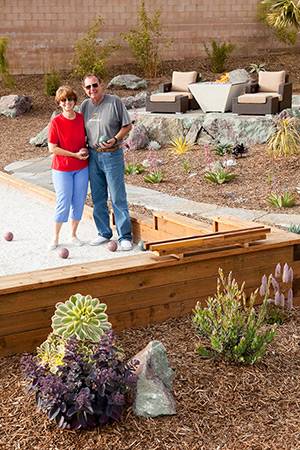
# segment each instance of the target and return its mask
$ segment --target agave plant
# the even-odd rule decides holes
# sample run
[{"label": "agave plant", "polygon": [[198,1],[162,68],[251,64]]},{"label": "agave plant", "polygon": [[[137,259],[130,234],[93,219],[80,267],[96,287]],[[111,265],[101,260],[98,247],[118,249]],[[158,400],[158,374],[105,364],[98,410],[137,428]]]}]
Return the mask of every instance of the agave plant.
[{"label": "agave plant", "polygon": [[238,175],[234,174],[231,174],[227,171],[221,168],[219,169],[217,169],[214,173],[213,171],[209,171],[204,175],[204,179],[208,181],[213,182],[217,184],[222,184],[228,182],[233,179]]},{"label": "agave plant", "polygon": [[56,304],[56,311],[52,318],[52,326],[54,333],[60,336],[64,339],[67,339],[72,336],[82,340],[98,342],[105,331],[111,328],[111,323],[108,322],[108,317],[106,313],[107,305],[103,303],[100,303],[98,298],[93,298],[89,295],[83,296],[80,293],[72,296],[64,303],[60,302]]},{"label": "agave plant", "polygon": [[171,155],[171,154],[180,155],[186,153],[194,148],[194,144],[189,141],[187,141],[187,137],[183,138],[181,135],[179,138],[175,138],[174,140],[170,142],[170,147],[167,148],[171,150],[173,150],[168,154]]},{"label": "agave plant", "polygon": [[280,207],[278,208],[285,207],[292,207],[296,199],[297,195],[291,195],[288,191],[282,194],[276,193],[270,193],[270,197],[267,200],[268,203],[275,206]]}]

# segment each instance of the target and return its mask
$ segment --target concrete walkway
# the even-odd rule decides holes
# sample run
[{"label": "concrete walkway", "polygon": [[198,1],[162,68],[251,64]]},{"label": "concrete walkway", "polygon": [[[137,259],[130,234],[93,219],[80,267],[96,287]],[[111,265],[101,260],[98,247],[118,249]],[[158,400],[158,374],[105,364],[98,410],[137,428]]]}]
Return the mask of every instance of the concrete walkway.
[{"label": "concrete walkway", "polygon": [[[289,227],[291,224],[300,225],[300,215],[284,214],[271,214],[263,211],[238,208],[222,207],[218,205],[198,202],[164,194],[153,190],[128,184],[127,189],[128,203],[135,205],[139,205],[152,210],[163,210],[178,213],[184,213],[198,218],[211,219],[215,216],[222,214],[227,214],[241,218],[272,226]],[[54,191],[51,175],[51,156],[49,157],[35,158],[13,163],[5,167],[5,171],[18,178]]]}]

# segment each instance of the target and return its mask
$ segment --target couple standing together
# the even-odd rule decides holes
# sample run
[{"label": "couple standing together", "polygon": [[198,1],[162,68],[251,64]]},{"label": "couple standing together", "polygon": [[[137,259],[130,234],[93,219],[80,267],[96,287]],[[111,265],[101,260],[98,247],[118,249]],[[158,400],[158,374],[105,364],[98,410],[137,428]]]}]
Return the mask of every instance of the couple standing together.
[{"label": "couple standing together", "polygon": [[[77,101],[77,93],[69,86],[62,86],[57,90],[55,100],[63,111],[51,121],[48,134],[48,144],[50,152],[54,154],[52,164],[52,176],[57,199],[54,217],[54,236],[49,249],[55,249],[58,245],[60,231],[63,223],[67,222],[70,214],[71,228],[69,242],[78,246],[84,244],[77,238],[77,229],[81,219],[86,198],[89,179],[92,195],[94,220],[98,231],[98,236],[90,242],[90,245],[99,245],[111,239],[112,232],[107,201],[109,192],[115,218],[118,237],[122,250],[132,250],[131,226],[128,208],[124,177],[124,161],[122,145],[123,138],[132,128],[131,119],[119,96],[104,94],[102,81],[95,74],[87,74],[83,80],[83,88],[88,97],[81,105],[81,113],[74,112],[74,107]],[[103,135],[110,137],[104,142],[100,142]]]}]

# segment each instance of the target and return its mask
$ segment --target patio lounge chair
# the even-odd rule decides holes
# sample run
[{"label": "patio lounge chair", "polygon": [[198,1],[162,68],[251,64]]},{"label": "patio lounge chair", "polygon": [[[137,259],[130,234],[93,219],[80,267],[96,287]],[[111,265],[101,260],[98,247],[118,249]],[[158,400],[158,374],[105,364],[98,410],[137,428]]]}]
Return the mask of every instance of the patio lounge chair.
[{"label": "patio lounge chair", "polygon": [[193,96],[189,91],[188,84],[197,82],[198,78],[198,74],[196,71],[188,72],[178,72],[174,71],[172,75],[172,83],[159,84],[159,93],[153,94],[146,97],[146,111],[152,112],[171,113],[184,113],[190,109],[198,109],[200,108]]},{"label": "patio lounge chair", "polygon": [[259,78],[258,83],[251,83],[246,86],[246,93],[238,97],[234,97],[232,103],[232,113],[251,115],[270,114],[276,114],[285,109],[291,107],[292,99],[292,83],[288,83],[288,76],[285,71],[273,72],[265,72],[261,71],[259,74]]}]

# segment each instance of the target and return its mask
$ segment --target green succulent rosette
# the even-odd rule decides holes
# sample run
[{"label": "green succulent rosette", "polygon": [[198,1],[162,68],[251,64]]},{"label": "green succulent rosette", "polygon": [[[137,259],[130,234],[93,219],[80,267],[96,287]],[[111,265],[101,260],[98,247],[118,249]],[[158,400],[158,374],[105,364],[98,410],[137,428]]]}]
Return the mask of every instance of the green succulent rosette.
[{"label": "green succulent rosette", "polygon": [[67,339],[72,336],[84,341],[98,342],[105,331],[113,326],[108,321],[108,317],[106,313],[107,305],[104,303],[100,303],[99,298],[92,298],[91,295],[82,296],[81,294],[72,295],[72,296],[64,303],[60,302],[56,304],[56,311],[52,318],[52,326],[53,332],[64,339]]}]

